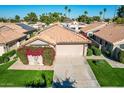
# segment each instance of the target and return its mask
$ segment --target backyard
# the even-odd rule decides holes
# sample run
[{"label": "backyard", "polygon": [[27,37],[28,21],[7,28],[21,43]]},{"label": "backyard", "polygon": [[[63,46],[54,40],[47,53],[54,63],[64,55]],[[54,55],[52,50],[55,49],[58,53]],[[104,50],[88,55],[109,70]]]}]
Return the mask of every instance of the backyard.
[{"label": "backyard", "polygon": [[124,75],[123,77],[124,73],[124,68],[113,68],[104,60],[93,60],[89,59],[88,62],[94,73],[96,77],[96,78],[98,81],[100,85],[100,86],[105,87],[118,87],[116,86],[120,87],[123,87],[124,85]]},{"label": "backyard", "polygon": [[47,71],[31,70],[8,70],[8,66],[9,67],[16,61],[11,61],[0,65],[0,87],[51,87],[52,85],[53,75],[53,71]]}]

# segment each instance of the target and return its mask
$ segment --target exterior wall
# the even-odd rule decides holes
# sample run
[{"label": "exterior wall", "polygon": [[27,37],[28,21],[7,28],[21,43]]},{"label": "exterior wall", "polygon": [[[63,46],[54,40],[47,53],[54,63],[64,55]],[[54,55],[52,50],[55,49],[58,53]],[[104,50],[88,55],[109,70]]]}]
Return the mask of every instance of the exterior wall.
[{"label": "exterior wall", "polygon": [[84,45],[56,45],[56,55],[63,55],[61,56],[65,55],[64,56],[68,55],[75,56],[84,55],[84,50],[85,52]]},{"label": "exterior wall", "polygon": [[87,44],[84,45],[83,56],[87,56],[87,52],[88,46]]},{"label": "exterior wall", "polygon": [[1,55],[5,53],[4,45],[2,43],[0,46],[0,56],[3,56]]},{"label": "exterior wall", "polygon": [[49,44],[40,40],[35,40],[37,41],[32,42],[26,45],[29,46],[38,46],[36,45],[41,46],[39,45],[43,46],[41,45],[47,45]]},{"label": "exterior wall", "polygon": [[35,56],[29,55],[27,56],[29,63],[29,65],[45,65],[43,63],[43,59],[41,55],[39,56]]},{"label": "exterior wall", "polygon": [[93,41],[94,39],[98,44],[99,42],[99,46],[104,49],[109,50],[113,50],[114,48],[114,46],[110,43],[94,35],[93,37]]}]

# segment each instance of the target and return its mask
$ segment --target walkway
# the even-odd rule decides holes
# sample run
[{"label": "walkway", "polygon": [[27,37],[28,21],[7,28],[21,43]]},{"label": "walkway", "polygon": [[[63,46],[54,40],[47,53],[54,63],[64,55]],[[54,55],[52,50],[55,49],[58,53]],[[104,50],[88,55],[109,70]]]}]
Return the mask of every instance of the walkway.
[{"label": "walkway", "polygon": [[102,55],[103,56],[87,56],[86,59],[100,59],[98,60],[102,59],[106,60],[113,68],[124,68],[124,64],[121,63],[117,61],[112,60],[107,58]]},{"label": "walkway", "polygon": [[75,87],[79,88],[86,87],[90,88],[88,87],[99,87],[99,85],[91,69],[84,58],[80,56],[81,57],[71,57],[65,56],[67,57],[56,57],[54,71],[54,75],[53,79],[54,83],[53,82],[53,87],[66,88],[70,88]]},{"label": "walkway", "polygon": [[17,60],[13,65],[8,68],[9,69],[22,70],[53,70],[53,66],[48,66],[34,65],[24,65],[18,58],[18,62]]}]

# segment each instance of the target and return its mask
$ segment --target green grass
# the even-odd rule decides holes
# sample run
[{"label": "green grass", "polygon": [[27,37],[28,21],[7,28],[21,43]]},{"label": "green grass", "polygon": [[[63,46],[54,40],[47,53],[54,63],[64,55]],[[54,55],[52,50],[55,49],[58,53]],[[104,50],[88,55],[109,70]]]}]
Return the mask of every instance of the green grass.
[{"label": "green grass", "polygon": [[39,80],[43,80],[41,76],[41,74],[44,74],[46,78],[47,83],[47,87],[51,87],[52,82],[51,84],[51,82],[53,78],[53,71],[46,71],[32,70],[7,70],[8,67],[14,63],[14,61],[10,61],[12,62],[9,62],[3,65],[0,65],[0,87],[25,87],[25,83],[29,81],[41,79]]},{"label": "green grass", "polygon": [[94,73],[100,85],[106,87],[110,86],[111,88],[111,86],[114,87],[118,86],[119,87],[124,87],[124,68],[113,68],[104,60],[102,60],[96,61],[96,65],[95,62],[94,64],[92,60],[88,60],[88,62]]}]

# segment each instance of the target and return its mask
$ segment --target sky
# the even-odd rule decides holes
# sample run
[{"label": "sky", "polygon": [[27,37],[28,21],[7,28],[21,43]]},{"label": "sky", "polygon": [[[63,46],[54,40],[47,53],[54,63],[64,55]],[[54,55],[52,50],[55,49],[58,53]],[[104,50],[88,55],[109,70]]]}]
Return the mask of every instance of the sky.
[{"label": "sky", "polygon": [[[38,15],[41,15],[43,13],[56,12],[60,12],[64,14],[65,12],[64,7],[66,6],[62,5],[0,5],[0,17],[13,18],[14,18],[15,15],[19,15],[22,19],[27,13],[34,12]],[[84,13],[84,11],[88,11],[88,15],[91,16],[95,16],[99,15],[99,13],[101,10],[102,12],[105,7],[107,10],[105,17],[108,18],[112,18],[114,16],[115,12],[115,11],[118,6],[114,5],[68,5],[68,8],[72,9],[71,10],[70,16],[71,18],[75,18]]]}]

